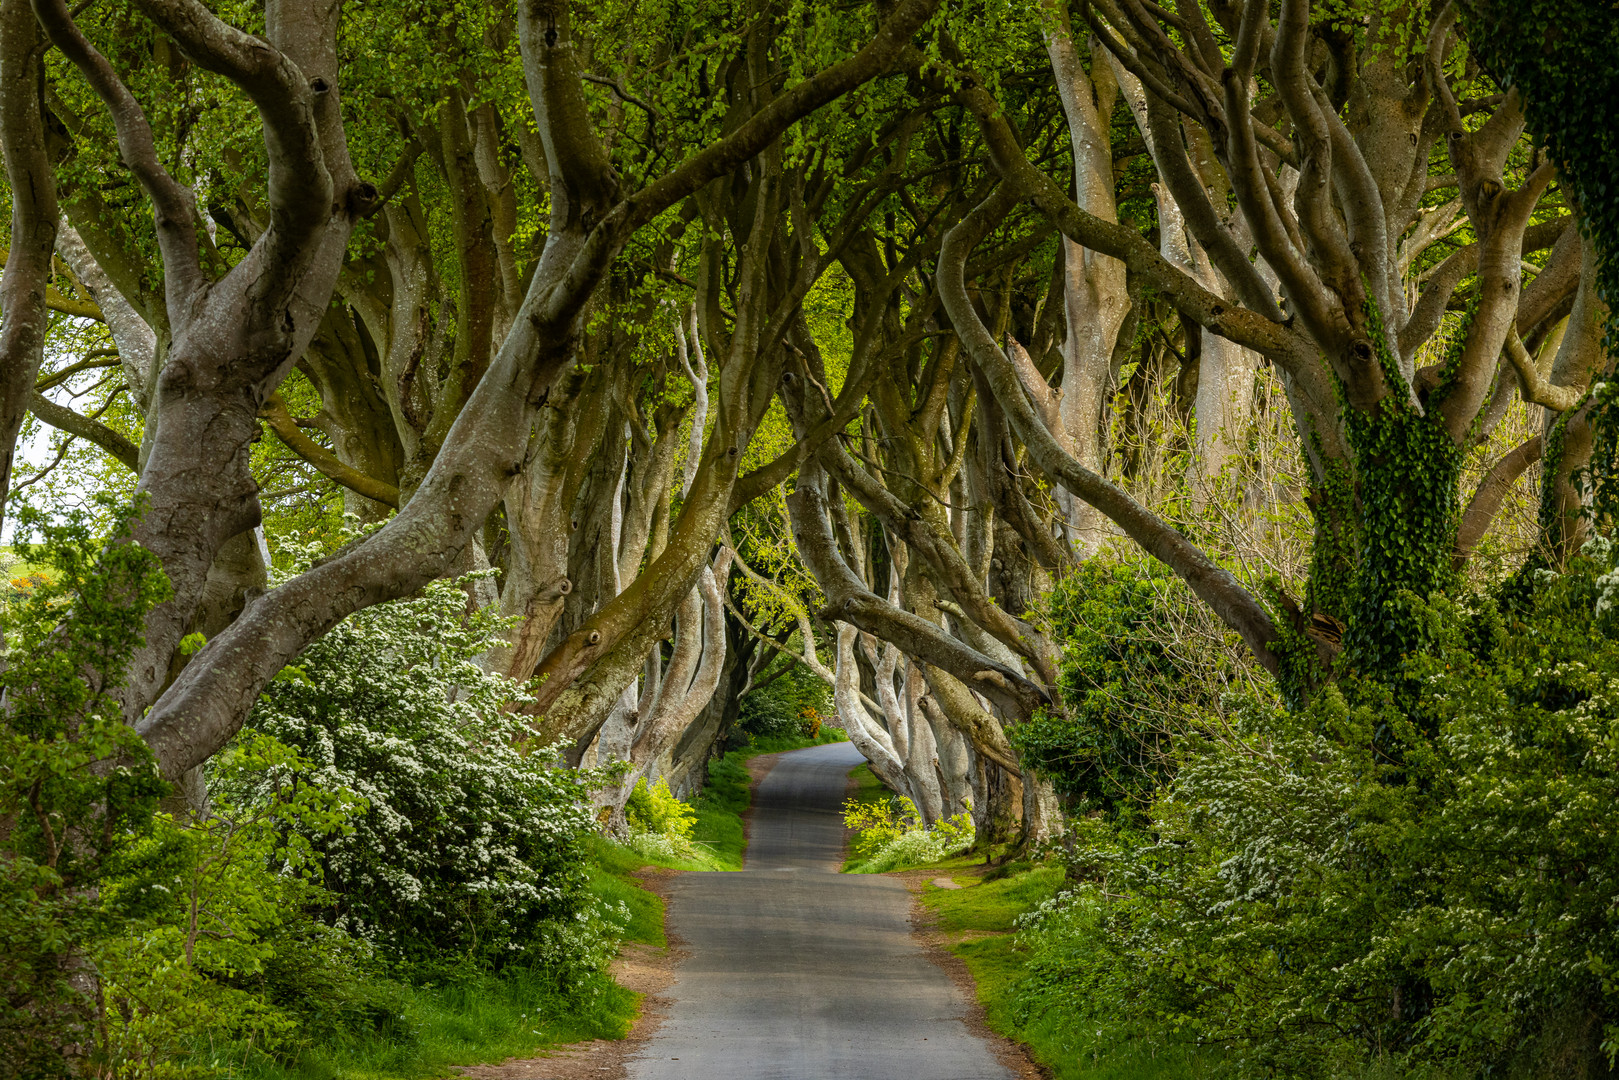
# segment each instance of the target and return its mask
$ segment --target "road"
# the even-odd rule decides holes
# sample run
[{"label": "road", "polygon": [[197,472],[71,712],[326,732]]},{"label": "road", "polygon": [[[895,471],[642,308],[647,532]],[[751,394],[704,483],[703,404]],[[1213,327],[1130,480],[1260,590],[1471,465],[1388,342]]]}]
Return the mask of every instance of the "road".
[{"label": "road", "polygon": [[686,873],[673,882],[667,923],[690,953],[677,967],[669,1017],[628,1067],[635,1080],[1007,1080],[1012,1076],[962,1021],[967,1003],[945,973],[927,959],[909,926],[910,894],[899,880],[881,876],[839,875],[843,831],[839,814],[849,770],[863,760],[848,742],[784,754],[756,791],[746,869],[737,873]]}]

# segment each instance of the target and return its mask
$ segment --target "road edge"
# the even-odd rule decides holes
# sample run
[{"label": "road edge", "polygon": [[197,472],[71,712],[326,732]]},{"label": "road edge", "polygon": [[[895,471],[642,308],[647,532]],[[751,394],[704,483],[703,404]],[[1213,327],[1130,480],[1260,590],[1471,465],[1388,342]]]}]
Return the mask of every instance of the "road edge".
[{"label": "road edge", "polygon": [[922,903],[923,891],[931,876],[925,868],[884,874],[902,881],[910,894],[910,924],[913,936],[930,962],[942,970],[961,993],[967,1006],[962,1021],[971,1033],[985,1041],[998,1061],[1020,1080],[1051,1080],[1054,1075],[1048,1067],[1035,1060],[1028,1046],[992,1028],[979,995],[977,983],[963,959],[950,950],[947,939],[938,926],[938,914]]},{"label": "road edge", "polygon": [[630,875],[663,902],[665,948],[631,942],[622,944],[610,970],[616,983],[641,995],[638,1012],[628,1032],[621,1038],[557,1044],[549,1051],[525,1058],[511,1058],[499,1063],[454,1067],[455,1074],[468,1080],[535,1080],[536,1070],[543,1067],[545,1080],[627,1080],[629,1062],[661,1027],[674,1003],[667,992],[676,980],[675,967],[690,954],[685,942],[669,928],[667,917],[672,881],[687,872],[646,866]]}]

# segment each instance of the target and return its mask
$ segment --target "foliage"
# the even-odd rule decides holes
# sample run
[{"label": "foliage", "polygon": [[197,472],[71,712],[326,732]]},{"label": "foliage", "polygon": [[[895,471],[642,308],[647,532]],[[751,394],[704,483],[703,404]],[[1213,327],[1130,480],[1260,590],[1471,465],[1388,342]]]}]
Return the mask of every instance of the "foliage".
[{"label": "foliage", "polygon": [[1367,412],[1342,403],[1346,437],[1356,456],[1353,504],[1358,517],[1352,608],[1334,614],[1348,624],[1343,637],[1344,659],[1352,670],[1386,680],[1406,655],[1422,646],[1421,628],[1399,596],[1404,591],[1423,597],[1452,587],[1454,541],[1459,517],[1458,482],[1463,453],[1440,421],[1436,406],[1452,373],[1454,360],[1444,364],[1440,386],[1430,396],[1427,414],[1415,408],[1388,344],[1389,338],[1376,305],[1368,299],[1365,310],[1368,329],[1392,393]]},{"label": "foliage", "polygon": [[[518,688],[482,674],[469,660],[488,638],[486,623],[463,624],[464,593],[448,582],[416,600],[380,607],[333,632],[267,692],[249,729],[212,764],[206,815],[156,813],[161,784],[142,741],[122,719],[113,678],[139,644],[142,614],[168,591],[151,555],[116,533],[93,573],[102,544],[82,517],[44,531],[45,542],[19,553],[45,571],[5,598],[6,657],[0,880],[0,974],[6,989],[0,1017],[0,1053],[12,1075],[55,1077],[73,1069],[64,1054],[89,1054],[105,1075],[159,1077],[208,1076],[215,1067],[300,1059],[316,1045],[372,1037],[400,1049],[417,1043],[405,1001],[418,992],[383,978],[386,965],[416,972],[458,963],[463,980],[500,966],[519,968],[544,986],[551,1012],[623,1011],[623,995],[604,975],[621,914],[587,892],[583,841],[591,826],[581,778],[516,745],[514,723],[502,709]],[[299,749],[277,740],[270,728],[303,740]]]},{"label": "foliage", "polygon": [[96,902],[96,890],[111,869],[149,832],[158,797],[166,790],[144,744],[124,722],[115,695],[126,663],[141,643],[144,614],[169,595],[169,585],[152,554],[127,540],[130,512],[109,506],[103,509],[116,523],[106,550],[81,513],[49,527],[31,512],[19,515],[20,529],[41,535],[41,542],[18,544],[19,555],[48,571],[32,577],[29,589],[10,589],[0,608],[6,650],[0,684],[6,706],[0,712],[0,1042],[0,1056],[23,1075],[53,1075],[66,1071],[63,1048],[81,1041],[90,1016],[93,975],[85,952],[117,930],[117,921]]},{"label": "foliage", "polygon": [[1613,551],[1604,541],[1561,577],[1545,571],[1526,606],[1481,597],[1466,603],[1402,597],[1433,647],[1408,659],[1404,694],[1362,679],[1329,686],[1298,714],[1255,704],[1245,710],[1238,745],[1187,736],[1175,779],[1152,807],[1149,830],[1121,828],[1097,818],[1078,821],[1068,860],[1078,885],[1030,919],[1025,932],[1045,994],[1078,1017],[1160,1022],[1231,1045],[1241,1074],[1338,1075],[1380,1058],[1414,1069],[1441,1067],[1566,1076],[1614,1054],[1619,1002],[1614,999],[1616,827],[1619,654],[1611,611]]},{"label": "foliage", "polygon": [[794,736],[799,735],[813,739],[832,708],[830,688],[800,663],[792,663],[786,671],[767,684],[746,694],[741,701],[737,729],[751,738]]},{"label": "foliage", "polygon": [[560,992],[550,972],[511,966],[498,974],[470,974],[453,982],[420,984],[380,983],[389,1010],[384,1022],[352,1027],[323,1038],[295,1052],[270,1057],[248,1051],[239,1044],[200,1044],[185,1062],[196,1074],[257,1080],[435,1080],[453,1074],[454,1065],[532,1057],[556,1045],[598,1039],[621,1039],[638,1013],[638,995],[613,983],[605,972],[590,976],[568,992]]},{"label": "foliage", "polygon": [[673,795],[666,780],[661,778],[649,787],[644,777],[637,784],[626,802],[626,815],[633,826],[646,831],[662,833],[689,839],[696,819],[695,812],[685,803]]},{"label": "foliage", "polygon": [[[1597,0],[1535,0],[1532,4],[1502,0],[1465,0],[1461,5],[1473,49],[1504,90],[1518,90],[1530,128],[1543,139],[1579,212],[1581,227],[1595,245],[1599,256],[1597,292],[1610,309],[1606,342],[1610,356],[1619,349],[1619,192],[1612,178],[1619,173],[1619,141],[1612,124],[1592,119],[1611,116],[1612,102],[1619,98],[1619,73],[1611,59],[1619,50],[1619,28],[1610,5]],[[1600,517],[1611,520],[1619,506],[1619,395],[1598,393],[1592,415],[1594,440],[1590,469],[1595,485],[1593,508]]]},{"label": "foliage", "polygon": [[1059,793],[1077,799],[1079,805],[1123,813],[1151,800],[1158,786],[1173,774],[1171,743],[1174,736],[1199,718],[1219,683],[1207,677],[1203,658],[1192,655],[1195,645],[1181,640],[1163,596],[1182,587],[1170,571],[1155,561],[1143,567],[1098,557],[1083,564],[1045,597],[1043,614],[1062,644],[1059,689],[1062,709],[1043,709],[1008,733],[1024,762],[1052,781]]},{"label": "foliage", "polygon": [[519,685],[482,671],[473,661],[491,642],[497,626],[485,617],[465,618],[466,594],[453,582],[438,582],[413,599],[367,609],[327,634],[271,684],[249,718],[247,730],[267,734],[296,749],[311,764],[289,782],[352,790],[368,805],[349,833],[308,837],[325,862],[328,888],[336,895],[333,924],[376,944],[389,961],[423,973],[465,967],[497,970],[513,960],[557,966],[559,977],[576,966],[588,969],[604,964],[603,946],[582,933],[588,916],[582,844],[595,822],[583,797],[592,777],[551,767],[550,753],[524,746],[525,727],[506,707],[522,698]]},{"label": "foliage", "polygon": [[332,899],[321,886],[321,863],[310,838],[343,833],[360,805],[350,794],[294,782],[310,765],[267,736],[255,736],[226,752],[213,767],[230,788],[267,792],[246,804],[215,797],[206,816],[158,814],[151,832],[123,852],[100,897],[105,914],[119,923],[122,931],[92,951],[100,978],[99,1019],[104,1063],[115,1075],[184,1076],[189,1070],[173,1062],[204,1040],[240,1043],[260,1052],[276,1052],[341,1029],[374,1023],[392,1014],[359,977],[368,966],[370,950],[364,942],[311,919],[309,912]]},{"label": "foliage", "polygon": [[962,813],[929,826],[924,823],[913,802],[901,795],[884,802],[864,802],[851,799],[845,803],[844,820],[846,827],[858,833],[850,845],[856,862],[851,872],[881,873],[901,867],[931,863],[972,846],[975,831],[970,813]]},{"label": "foliage", "polygon": [[645,854],[670,859],[694,859],[698,855],[692,843],[692,831],[697,819],[696,811],[673,794],[665,778],[660,778],[651,786],[643,777],[636,784],[625,804],[625,815],[630,828],[629,846]]},{"label": "foliage", "polygon": [[1202,1045],[1155,1025],[1123,1024],[1108,1016],[1079,1021],[1061,982],[1049,983],[1043,976],[1048,969],[1063,966],[1056,951],[1088,944],[1086,935],[1034,937],[1015,933],[1022,918],[1052,898],[1064,884],[1062,868],[1049,864],[1014,862],[998,869],[994,880],[979,866],[957,866],[947,862],[941,865],[958,889],[926,886],[920,900],[933,915],[950,951],[962,960],[974,979],[987,1024],[994,1030],[1025,1045],[1044,1073],[1060,1080],[1197,1080],[1217,1075],[1218,1047]]}]

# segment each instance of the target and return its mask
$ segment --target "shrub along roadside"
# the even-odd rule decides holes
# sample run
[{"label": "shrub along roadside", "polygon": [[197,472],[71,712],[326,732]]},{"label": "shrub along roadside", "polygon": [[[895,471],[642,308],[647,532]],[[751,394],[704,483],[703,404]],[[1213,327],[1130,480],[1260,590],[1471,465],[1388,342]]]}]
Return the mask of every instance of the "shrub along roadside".
[{"label": "shrub along roadside", "polygon": [[478,976],[446,985],[412,985],[390,981],[376,987],[392,994],[390,1005],[397,1010],[387,1025],[324,1039],[291,1059],[258,1059],[243,1067],[233,1048],[201,1048],[186,1064],[244,1080],[422,1080],[450,1075],[451,1067],[528,1056],[554,1045],[601,1038],[616,1039],[626,1034],[636,1015],[640,996],[618,985],[602,972],[591,976],[569,996],[562,996],[546,973],[528,968],[512,968],[499,974]]},{"label": "shrub along roadside", "polygon": [[934,862],[970,848],[974,840],[974,828],[969,814],[963,813],[929,826],[924,824],[914,804],[909,798],[894,795],[885,788],[866,765],[851,770],[850,776],[857,786],[842,808],[845,826],[854,831],[842,870],[846,873],[882,873]]},{"label": "shrub along roadside", "polygon": [[[371,995],[389,1006],[388,1023],[327,1037],[291,1060],[259,1059],[244,1069],[233,1046],[199,1051],[187,1064],[247,1080],[422,1080],[450,1075],[451,1067],[530,1056],[556,1045],[595,1039],[618,1039],[627,1034],[639,1012],[641,996],[618,985],[604,972],[591,975],[562,995],[548,974],[529,968],[510,968],[505,971],[441,984],[416,985],[377,978],[369,983]],[[655,947],[665,947],[663,902],[632,876],[646,862],[628,848],[594,837],[586,839],[588,892],[600,907],[620,913],[619,939]]]},{"label": "shrub along roadside", "polygon": [[[861,764],[852,769],[849,776],[854,786],[844,804],[844,811],[846,815],[854,808],[875,808],[888,803],[892,795],[871,770],[868,764]],[[853,872],[862,861],[853,842],[847,845],[842,872]]]},{"label": "shrub along roadside", "polygon": [[927,865],[928,874],[950,879],[959,888],[947,889],[925,882],[920,901],[934,915],[947,948],[964,962],[975,983],[990,1028],[1023,1044],[1055,1080],[1199,1080],[1217,1075],[1218,1053],[1168,1031],[1095,1022],[1046,997],[1039,973],[1040,948],[1018,933],[1020,923],[1051,900],[1063,883],[1063,869],[1053,864],[1016,862],[991,870],[965,856]]}]

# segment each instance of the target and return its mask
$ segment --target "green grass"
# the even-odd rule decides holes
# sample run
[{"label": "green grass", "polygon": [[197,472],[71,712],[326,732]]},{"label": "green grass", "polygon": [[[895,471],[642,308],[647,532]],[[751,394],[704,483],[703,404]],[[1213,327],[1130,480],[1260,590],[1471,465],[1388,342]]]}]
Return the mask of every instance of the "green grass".
[{"label": "green grass", "polygon": [[[278,1062],[232,1047],[196,1055],[187,1063],[217,1068],[219,1076],[256,1080],[421,1080],[452,1075],[450,1067],[531,1056],[553,1045],[601,1038],[622,1039],[636,1018],[641,997],[600,974],[568,995],[552,981],[524,970],[467,980],[451,986],[412,986],[392,981],[375,985],[376,997],[388,1002],[389,1021],[372,1030],[324,1040],[289,1061]],[[666,946],[663,901],[635,880],[633,873],[649,864],[646,859],[626,847],[601,838],[589,840],[591,893],[609,905],[628,911],[624,940],[661,948]]]},{"label": "green grass", "polygon": [[937,914],[939,927],[953,943],[949,949],[964,961],[974,980],[990,1028],[1026,1045],[1036,1059],[1049,1068],[1056,1080],[1201,1080],[1215,1075],[1216,1057],[1156,1032],[1139,1033],[1055,1008],[1031,1009],[1021,987],[1027,975],[1027,956],[1018,948],[1015,932],[1017,917],[1050,898],[1062,887],[1063,873],[1059,867],[1023,861],[1011,863],[985,875],[974,856],[963,856],[929,866],[962,887],[951,891],[927,883],[921,902]]},{"label": "green grass", "polygon": [[552,1045],[598,1038],[623,1038],[637,1014],[640,996],[599,975],[581,992],[564,997],[551,980],[522,972],[469,980],[450,987],[410,987],[394,983],[397,1018],[378,1030],[327,1041],[286,1062],[274,1062],[257,1055],[244,1061],[241,1052],[214,1054],[205,1051],[192,1057],[186,1064],[217,1069],[217,1076],[257,1080],[421,1080],[452,1075],[451,1066],[530,1056]]},{"label": "green grass", "polygon": [[969,874],[952,874],[947,871],[968,868],[970,856],[933,864],[943,872],[936,876],[949,878],[963,887],[956,890],[945,890],[929,884],[924,902],[938,914],[940,929],[948,933],[968,931],[1009,932],[1015,928],[1015,918],[1054,896],[1062,884],[1063,873],[1060,867],[1029,863],[1013,864],[1006,868],[1011,872],[992,880]]},{"label": "green grass", "polygon": [[634,850],[597,836],[590,841],[591,849],[590,888],[594,894],[611,905],[622,904],[630,913],[629,921],[623,932],[626,940],[661,948],[667,944],[664,932],[664,904],[660,897],[646,889],[633,876],[633,872],[650,864]]},{"label": "green grass", "polygon": [[892,798],[892,794],[873,773],[868,764],[860,764],[850,771],[850,777],[855,783],[855,789],[849,797],[852,801],[863,803],[880,803]]}]

